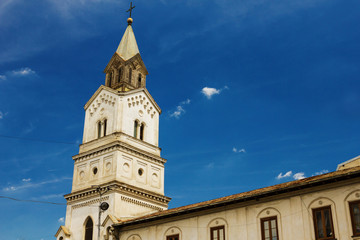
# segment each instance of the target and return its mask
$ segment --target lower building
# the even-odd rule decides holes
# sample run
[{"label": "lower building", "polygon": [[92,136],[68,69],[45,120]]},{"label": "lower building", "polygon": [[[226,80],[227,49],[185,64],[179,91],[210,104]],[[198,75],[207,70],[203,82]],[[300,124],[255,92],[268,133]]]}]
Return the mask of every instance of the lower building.
[{"label": "lower building", "polygon": [[268,240],[289,239],[293,240],[326,239],[360,239],[360,173],[359,160],[351,163],[356,166],[317,176],[285,183],[234,195],[159,212],[128,220],[108,223],[104,223],[108,232],[103,239],[132,240],[182,240],[186,239],[229,240]]}]

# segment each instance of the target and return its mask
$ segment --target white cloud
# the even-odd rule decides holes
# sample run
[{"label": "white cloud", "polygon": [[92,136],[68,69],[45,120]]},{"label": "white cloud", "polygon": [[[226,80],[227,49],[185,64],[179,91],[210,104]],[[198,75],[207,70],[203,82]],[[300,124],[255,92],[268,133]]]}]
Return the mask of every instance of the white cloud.
[{"label": "white cloud", "polygon": [[58,220],[59,223],[64,223],[65,220],[64,217],[60,217]]},{"label": "white cloud", "polygon": [[4,113],[0,111],[0,119],[3,119],[4,117]]},{"label": "white cloud", "polygon": [[186,99],[186,100],[181,102],[180,105],[190,104],[191,100],[190,99]]},{"label": "white cloud", "polygon": [[22,183],[16,186],[9,186],[2,189],[5,191],[16,191],[24,189],[41,187],[41,186],[45,185],[50,184],[61,182],[67,180],[72,180],[72,178],[70,177],[64,177],[60,178],[56,178],[48,180],[45,180],[41,182],[22,181],[20,182]]},{"label": "white cloud", "polygon": [[185,113],[185,110],[183,106],[189,104],[190,104],[191,100],[189,99],[184,100],[186,101],[179,102],[181,103],[177,106],[175,111],[170,114],[170,117],[174,117],[178,119],[181,115]]},{"label": "white cloud", "polygon": [[328,170],[324,169],[318,172],[315,172],[314,176],[315,175],[320,175],[330,172]]},{"label": "white cloud", "polygon": [[182,106],[179,105],[174,112],[169,115],[172,117],[179,118],[184,112],[185,114],[185,111]]},{"label": "white cloud", "polygon": [[295,174],[294,173],[293,178],[296,180],[298,180],[306,178],[305,174],[303,173],[305,172],[300,172]]},{"label": "white cloud", "polygon": [[246,153],[246,150],[244,148],[240,149],[238,149],[234,147],[233,147],[232,151],[236,153]]},{"label": "white cloud", "polygon": [[27,178],[26,180],[25,178],[21,180],[24,182],[30,182],[31,180],[31,178]]},{"label": "white cloud", "polygon": [[0,81],[5,81],[7,78],[5,75],[0,75]]},{"label": "white cloud", "polygon": [[278,179],[278,180],[283,178],[290,177],[291,177],[292,173],[292,171],[289,171],[284,174],[282,174],[282,172],[275,178]]},{"label": "white cloud", "polygon": [[221,93],[224,89],[225,90],[230,88],[227,86],[222,87],[224,88],[219,89],[208,87],[204,87],[201,91],[201,93],[209,99],[211,99],[213,95],[217,95]]},{"label": "white cloud", "polygon": [[13,186],[9,186],[9,187],[4,188],[4,191],[13,191],[17,190],[17,188]]},{"label": "white cloud", "polygon": [[13,70],[12,72],[12,75],[19,76],[24,76],[36,74],[34,73],[36,72],[31,69],[27,67],[23,68],[17,70]]},{"label": "white cloud", "polygon": [[214,88],[205,87],[200,91],[209,99],[212,99],[210,98],[214,95],[220,94],[220,91],[222,90]]}]

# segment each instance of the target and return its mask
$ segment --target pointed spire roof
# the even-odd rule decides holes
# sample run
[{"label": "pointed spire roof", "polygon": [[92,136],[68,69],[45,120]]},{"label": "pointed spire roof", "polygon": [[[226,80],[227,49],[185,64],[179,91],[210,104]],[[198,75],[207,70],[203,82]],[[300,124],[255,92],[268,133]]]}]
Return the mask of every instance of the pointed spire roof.
[{"label": "pointed spire roof", "polygon": [[139,53],[138,45],[137,44],[133,30],[131,26],[132,20],[130,17],[128,20],[128,25],[125,32],[117,49],[116,52],[118,54],[125,60],[127,60]]}]

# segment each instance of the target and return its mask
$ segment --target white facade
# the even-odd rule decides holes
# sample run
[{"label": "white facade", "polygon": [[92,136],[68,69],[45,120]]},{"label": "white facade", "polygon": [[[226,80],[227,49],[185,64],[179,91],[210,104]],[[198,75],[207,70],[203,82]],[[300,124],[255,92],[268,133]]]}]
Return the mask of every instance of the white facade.
[{"label": "white facade", "polygon": [[343,240],[360,239],[360,237],[353,237],[350,212],[349,207],[349,202],[360,200],[360,182],[354,180],[347,183],[335,184],[328,189],[314,188],[309,192],[293,196],[275,196],[271,198],[232,205],[225,207],[219,207],[218,209],[206,210],[196,213],[191,213],[181,216],[177,216],[164,220],[153,220],[142,224],[128,225],[125,223],[123,227],[119,225],[120,233],[113,239],[126,240],[132,240],[134,235],[139,240],[166,240],[168,236],[179,234],[179,240],[210,240],[210,228],[218,226],[224,226],[226,240],[261,240],[261,219],[271,217],[277,217],[278,231],[278,239],[303,240],[315,240],[314,224],[312,212],[313,209],[330,206],[331,210],[334,228],[334,239]]}]

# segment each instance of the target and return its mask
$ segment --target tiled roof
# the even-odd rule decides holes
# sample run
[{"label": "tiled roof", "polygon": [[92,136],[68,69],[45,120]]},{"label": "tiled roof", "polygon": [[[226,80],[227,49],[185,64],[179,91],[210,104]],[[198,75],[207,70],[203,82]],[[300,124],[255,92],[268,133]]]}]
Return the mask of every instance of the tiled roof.
[{"label": "tiled roof", "polygon": [[347,179],[356,177],[360,177],[360,166],[348,169],[337,171],[302,179],[271,186],[250,191],[236,194],[215,199],[193,204],[175,208],[150,214],[128,220],[121,221],[113,225],[120,226],[131,225],[148,221],[155,220],[182,214],[203,210],[209,208],[218,207],[238,202],[243,202],[252,200],[267,196],[293,191],[333,182],[334,180],[339,181],[343,179]]}]

